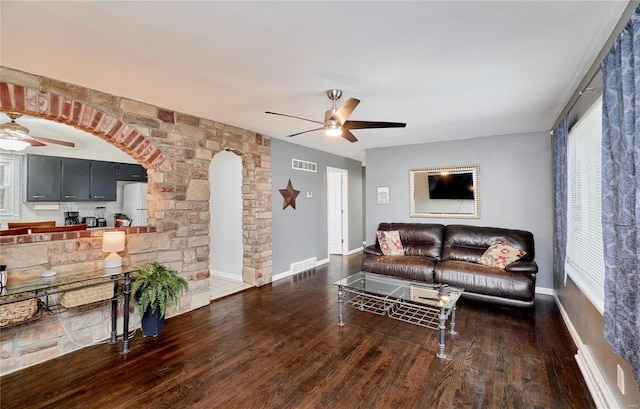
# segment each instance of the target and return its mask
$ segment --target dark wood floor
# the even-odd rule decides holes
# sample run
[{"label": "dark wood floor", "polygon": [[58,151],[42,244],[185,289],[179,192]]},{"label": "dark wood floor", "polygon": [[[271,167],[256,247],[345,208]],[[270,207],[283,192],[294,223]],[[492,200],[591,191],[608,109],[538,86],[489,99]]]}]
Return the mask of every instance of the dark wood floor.
[{"label": "dark wood floor", "polygon": [[164,332],[157,338],[143,338],[137,334],[127,355],[118,355],[118,346],[100,344],[0,378],[0,400],[2,408],[393,408],[595,408],[573,356],[576,350],[551,296],[538,296],[534,313],[460,301],[457,317],[458,336],[447,335],[446,351],[451,359],[440,359],[435,356],[438,345],[437,332],[388,318],[345,308],[346,326],[338,327],[335,280],[359,270],[361,255],[333,258],[329,265],[216,301],[207,307],[170,319]]}]

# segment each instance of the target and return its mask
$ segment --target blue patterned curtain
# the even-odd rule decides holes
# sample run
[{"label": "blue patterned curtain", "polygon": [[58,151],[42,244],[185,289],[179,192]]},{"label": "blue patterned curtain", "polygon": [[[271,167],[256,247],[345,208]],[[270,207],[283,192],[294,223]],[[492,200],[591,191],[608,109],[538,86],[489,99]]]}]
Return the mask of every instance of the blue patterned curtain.
[{"label": "blue patterned curtain", "polygon": [[553,269],[555,277],[562,277],[566,285],[566,272],[564,267],[566,255],[567,239],[567,156],[568,123],[567,114],[561,120],[553,131],[553,169],[554,179],[553,183],[554,195],[554,236]]},{"label": "blue patterned curtain", "polygon": [[640,124],[640,7],[634,11],[630,20],[601,64],[604,79],[603,92],[602,188],[602,205],[605,272],[605,288],[604,337],[612,346],[614,351],[630,363],[636,380],[640,387],[640,236],[638,232],[640,217]]}]

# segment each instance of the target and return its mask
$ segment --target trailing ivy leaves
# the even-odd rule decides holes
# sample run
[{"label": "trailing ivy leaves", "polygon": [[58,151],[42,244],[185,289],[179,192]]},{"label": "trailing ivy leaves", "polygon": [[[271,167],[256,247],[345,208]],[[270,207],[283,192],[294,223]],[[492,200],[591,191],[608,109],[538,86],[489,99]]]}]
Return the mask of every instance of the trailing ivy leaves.
[{"label": "trailing ivy leaves", "polygon": [[141,317],[149,309],[154,313],[159,309],[161,316],[165,315],[167,307],[175,304],[182,289],[189,291],[188,282],[183,278],[178,275],[177,271],[171,269],[157,262],[151,262],[138,265],[139,273],[131,285],[131,293],[135,295],[138,300],[138,304]]}]

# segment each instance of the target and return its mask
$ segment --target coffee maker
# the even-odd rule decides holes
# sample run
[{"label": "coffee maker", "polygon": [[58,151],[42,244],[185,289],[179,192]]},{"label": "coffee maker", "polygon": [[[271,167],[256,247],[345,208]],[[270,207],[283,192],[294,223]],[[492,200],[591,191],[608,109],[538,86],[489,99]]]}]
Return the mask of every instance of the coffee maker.
[{"label": "coffee maker", "polygon": [[105,227],[107,226],[107,222],[105,218],[105,214],[106,208],[103,206],[98,206],[100,207],[96,207],[95,213],[97,218],[97,227]]},{"label": "coffee maker", "polygon": [[79,212],[77,211],[65,211],[64,214],[65,221],[65,225],[75,225],[80,224],[79,216]]}]

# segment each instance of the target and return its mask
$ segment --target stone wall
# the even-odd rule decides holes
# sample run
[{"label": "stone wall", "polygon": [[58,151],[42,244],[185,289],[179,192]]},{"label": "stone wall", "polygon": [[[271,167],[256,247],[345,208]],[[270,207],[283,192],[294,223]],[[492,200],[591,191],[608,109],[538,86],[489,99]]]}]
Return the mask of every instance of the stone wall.
[{"label": "stone wall", "polygon": [[[0,67],[0,112],[10,111],[57,121],[91,133],[109,142],[134,158],[148,170],[148,201],[150,230],[144,233],[128,234],[124,260],[133,264],[154,259],[169,265],[189,281],[190,293],[182,297],[175,313],[183,313],[208,304],[210,195],[209,182],[209,164],[215,153],[225,149],[241,156],[243,163],[243,278],[245,282],[258,286],[270,283],[272,274],[271,239],[271,173],[270,138],[253,132],[168,109],[5,67]],[[0,256],[9,267],[9,280],[13,282],[31,277],[50,267],[63,272],[78,272],[91,267],[105,256],[101,251],[101,237],[41,240],[31,235],[30,242],[1,243]],[[34,331],[37,327],[32,325],[11,330],[3,330],[0,337],[1,373],[5,373],[7,350],[11,349],[13,358],[18,343],[30,351],[27,355],[40,357],[21,361],[22,366],[51,358],[50,354],[40,352],[51,348],[58,338],[39,335],[27,339],[39,339],[35,345],[16,342],[22,331]],[[63,353],[67,348],[56,348]]]}]

